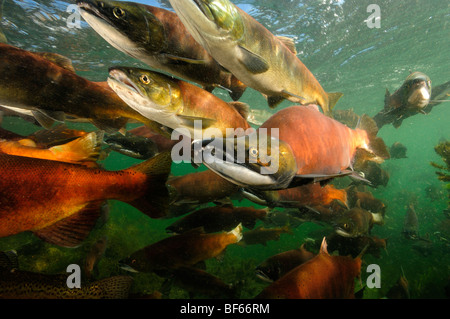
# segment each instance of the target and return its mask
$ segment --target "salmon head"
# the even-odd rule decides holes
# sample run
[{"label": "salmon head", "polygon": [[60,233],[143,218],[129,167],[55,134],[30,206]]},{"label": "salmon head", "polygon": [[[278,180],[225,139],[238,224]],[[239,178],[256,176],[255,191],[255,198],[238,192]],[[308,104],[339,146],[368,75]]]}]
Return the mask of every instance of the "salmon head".
[{"label": "salmon head", "polygon": [[181,103],[181,94],[179,86],[174,79],[161,73],[137,68],[119,67],[111,67],[109,73],[108,84],[125,103],[145,117],[151,119],[169,127],[179,127],[176,119],[176,115]]},{"label": "salmon head", "polygon": [[81,15],[91,27],[109,43],[117,49],[139,59],[144,51],[157,52],[164,50],[167,46],[167,41],[165,36],[164,27],[160,20],[150,12],[142,5],[136,3],[124,1],[94,0],[78,0],[77,4],[80,10]]},{"label": "salmon head", "polygon": [[225,138],[220,138],[197,140],[193,142],[194,158],[196,162],[203,162],[207,167],[215,172],[219,175],[235,184],[249,188],[268,189],[282,189],[287,187],[291,182],[297,171],[297,166],[294,154],[290,146],[277,138],[266,134],[263,129],[241,137]]},{"label": "salmon head", "polygon": [[420,111],[427,106],[430,100],[431,94],[431,81],[429,77],[423,73],[419,72],[412,72],[406,79],[404,84],[407,88],[407,104],[416,110]]},{"label": "salmon head", "polygon": [[186,27],[197,40],[201,39],[204,41],[199,41],[204,47],[212,38],[225,38],[237,41],[243,37],[244,33],[244,23],[238,9],[234,4],[227,0],[169,0],[172,6],[180,17]]}]

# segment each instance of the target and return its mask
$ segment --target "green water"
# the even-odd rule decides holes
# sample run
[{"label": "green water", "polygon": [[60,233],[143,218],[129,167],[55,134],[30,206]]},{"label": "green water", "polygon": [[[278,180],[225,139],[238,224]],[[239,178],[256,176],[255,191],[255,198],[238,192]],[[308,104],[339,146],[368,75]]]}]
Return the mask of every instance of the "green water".
[{"label": "green water", "polygon": [[[448,82],[450,75],[450,5],[448,1],[438,0],[366,1],[356,0],[334,1],[261,0],[234,2],[275,34],[294,37],[299,57],[328,92],[344,92],[344,97],[337,103],[336,110],[352,109],[358,114],[375,115],[383,106],[386,87],[392,92],[400,86],[411,71],[421,71],[431,78],[433,86]],[[445,298],[444,286],[448,284],[450,273],[450,224],[442,212],[447,206],[447,195],[444,183],[438,180],[430,161],[443,163],[433,149],[441,140],[450,138],[450,103],[442,103],[426,115],[419,114],[406,119],[398,130],[388,124],[378,132],[388,146],[398,141],[407,146],[407,159],[390,159],[381,165],[391,175],[387,187],[371,188],[373,195],[387,204],[386,223],[382,226],[373,226],[372,235],[388,239],[387,251],[378,259],[367,254],[362,269],[362,282],[367,276],[365,270],[368,264],[375,263],[380,265],[382,273],[381,289],[365,289],[364,298],[382,298],[401,275],[401,267],[409,282],[411,298]],[[82,20],[80,29],[67,27],[67,7],[71,2],[57,1],[5,0],[0,25],[10,44],[28,50],[54,52],[70,57],[78,74],[94,81],[104,81],[111,65],[147,66],[114,49]],[[124,203],[111,201],[109,219],[103,226],[95,229],[81,247],[74,249],[61,248],[43,243],[28,233],[0,239],[0,250],[17,249],[26,244],[40,242],[35,250],[19,259],[23,269],[46,273],[64,272],[68,264],[81,262],[92,243],[105,234],[109,237],[109,246],[98,266],[98,278],[124,273],[117,265],[117,261],[134,251],[168,236],[164,229],[175,220],[153,220]],[[289,234],[282,235],[279,241],[268,242],[267,246],[229,246],[222,260],[207,260],[207,270],[228,282],[246,280],[241,297],[252,298],[267,285],[254,276],[253,268],[272,254],[298,247],[315,230],[320,230],[322,226],[306,222]],[[434,245],[431,254],[424,256],[412,248],[412,243],[401,234],[407,205],[413,198],[416,202],[420,234],[427,235]],[[136,274],[132,292],[150,293],[161,288],[162,279],[154,274]],[[16,118],[4,118],[3,127],[18,133],[28,134],[39,128]],[[104,162],[105,169],[116,170],[125,168],[139,161],[113,153]],[[252,108],[268,110],[265,99],[257,92],[248,88],[241,100],[249,104]],[[369,28],[364,21],[371,15],[365,10],[370,3],[377,3],[381,10],[381,28]],[[171,174],[180,175],[195,171],[189,164],[173,164]],[[171,291],[170,298],[188,298],[187,292],[175,287]],[[170,9],[169,1],[142,1],[147,4]],[[441,190],[437,198],[431,198],[425,190],[431,186]],[[230,100],[227,93],[215,90],[215,94],[226,101]],[[258,206],[245,199],[235,205]],[[285,101],[278,108],[286,107],[293,104]]]}]

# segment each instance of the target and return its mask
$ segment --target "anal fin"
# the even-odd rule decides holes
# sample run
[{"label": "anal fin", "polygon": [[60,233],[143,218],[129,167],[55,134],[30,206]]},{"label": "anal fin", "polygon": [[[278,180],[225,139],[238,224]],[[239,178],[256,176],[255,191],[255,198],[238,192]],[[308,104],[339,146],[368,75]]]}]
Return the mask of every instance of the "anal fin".
[{"label": "anal fin", "polygon": [[103,202],[94,202],[89,204],[78,212],[57,222],[42,229],[33,232],[36,236],[49,243],[64,247],[76,247],[80,245],[82,241],[86,239],[93,228],[102,211],[101,206]]}]

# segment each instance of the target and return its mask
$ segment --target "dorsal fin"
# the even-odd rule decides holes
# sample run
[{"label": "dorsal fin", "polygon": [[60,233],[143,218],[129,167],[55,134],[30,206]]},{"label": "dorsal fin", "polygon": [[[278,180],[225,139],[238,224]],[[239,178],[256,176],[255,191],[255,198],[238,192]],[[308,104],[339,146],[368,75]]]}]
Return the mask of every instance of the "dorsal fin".
[{"label": "dorsal fin", "polygon": [[320,253],[323,254],[329,255],[328,250],[327,252],[327,248],[326,237],[324,237],[322,242],[321,245],[320,249]]},{"label": "dorsal fin", "polygon": [[281,36],[277,36],[277,37],[291,52],[295,55],[297,55],[297,53],[295,45],[294,39],[290,38],[291,37]]}]

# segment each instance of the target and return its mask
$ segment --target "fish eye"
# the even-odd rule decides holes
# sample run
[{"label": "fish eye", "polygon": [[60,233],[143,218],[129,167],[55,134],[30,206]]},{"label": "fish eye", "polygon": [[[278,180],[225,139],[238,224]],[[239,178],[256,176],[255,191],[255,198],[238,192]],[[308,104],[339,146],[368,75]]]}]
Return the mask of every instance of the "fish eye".
[{"label": "fish eye", "polygon": [[117,18],[121,18],[125,15],[125,11],[122,8],[118,7],[114,7],[113,12],[114,16]]},{"label": "fish eye", "polygon": [[258,151],[256,147],[251,147],[249,150],[249,155],[253,157],[257,157],[258,155]]},{"label": "fish eye", "polygon": [[143,84],[148,85],[151,81],[149,77],[146,75],[144,74],[140,76],[140,80]]},{"label": "fish eye", "polygon": [[348,229],[349,227],[350,226],[346,223],[343,224],[344,229]]},{"label": "fish eye", "polygon": [[131,265],[132,264],[136,263],[136,259],[134,259],[131,261]]}]

